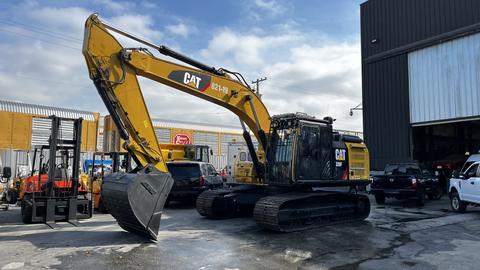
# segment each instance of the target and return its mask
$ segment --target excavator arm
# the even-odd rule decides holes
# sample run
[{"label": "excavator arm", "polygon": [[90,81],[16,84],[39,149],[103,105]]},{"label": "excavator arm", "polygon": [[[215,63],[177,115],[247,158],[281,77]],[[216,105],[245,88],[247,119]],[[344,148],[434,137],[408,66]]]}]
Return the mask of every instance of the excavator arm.
[{"label": "excavator arm", "polygon": [[[162,209],[173,182],[162,155],[137,77],[142,76],[219,105],[235,113],[240,119],[250,152],[254,153],[253,144],[244,124],[248,126],[259,142],[262,149],[267,147],[267,133],[270,128],[270,117],[264,104],[243,79],[240,74],[223,69],[215,69],[173,51],[164,46],[158,46],[131,35],[100,21],[97,15],[93,14],[86,20],[83,51],[88,67],[89,74],[119,131],[120,137],[125,141],[124,148],[128,150],[139,166],[133,174],[113,174],[104,180],[102,186],[102,197],[106,206],[124,229],[156,239]],[[154,57],[146,48],[124,48],[108,30],[137,41],[157,50],[161,53],[194,67],[185,66]],[[262,177],[263,167],[255,154],[252,154],[257,176]]]}]

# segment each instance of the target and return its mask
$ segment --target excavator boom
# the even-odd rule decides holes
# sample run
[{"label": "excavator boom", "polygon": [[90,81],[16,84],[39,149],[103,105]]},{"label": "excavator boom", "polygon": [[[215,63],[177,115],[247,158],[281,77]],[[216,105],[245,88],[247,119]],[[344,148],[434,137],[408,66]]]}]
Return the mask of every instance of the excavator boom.
[{"label": "excavator boom", "polygon": [[[123,146],[132,156],[139,167],[132,173],[114,173],[105,178],[102,184],[102,201],[123,229],[156,239],[162,209],[173,182],[165,163],[138,81],[137,76],[142,76],[227,108],[238,116],[242,124],[248,126],[259,142],[259,149],[267,149],[267,133],[270,128],[270,117],[265,106],[258,96],[253,92],[240,74],[223,69],[211,67],[178,53],[164,46],[159,46],[131,35],[100,21],[95,13],[86,20],[83,50],[89,73],[119,132],[120,136],[125,142]],[[191,66],[182,65],[155,57],[146,48],[123,48],[109,30],[137,41],[166,55]],[[249,133],[244,127],[244,136],[250,146],[258,177],[261,178],[264,168],[255,153]]]},{"label": "excavator boom", "polygon": [[131,155],[138,166],[132,173],[112,173],[102,181],[102,202],[123,229],[142,235],[152,239],[156,239],[158,231],[163,207],[173,183],[173,179],[169,173],[162,155],[154,130],[134,69],[124,65],[120,57],[123,48],[120,44],[105,28],[94,14],[86,20],[83,51],[88,67],[89,74],[119,131],[120,136],[125,142],[124,147]]}]

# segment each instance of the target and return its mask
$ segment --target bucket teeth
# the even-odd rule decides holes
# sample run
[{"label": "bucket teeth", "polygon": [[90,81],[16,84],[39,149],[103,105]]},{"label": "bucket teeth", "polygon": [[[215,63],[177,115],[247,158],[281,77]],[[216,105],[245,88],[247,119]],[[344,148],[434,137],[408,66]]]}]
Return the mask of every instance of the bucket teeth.
[{"label": "bucket teeth", "polygon": [[101,191],[102,200],[109,212],[117,221],[120,227],[127,231],[155,240],[157,239],[161,216],[164,205],[174,181],[170,174],[159,171],[153,167],[149,166],[135,173],[114,173],[109,175],[103,179]]}]

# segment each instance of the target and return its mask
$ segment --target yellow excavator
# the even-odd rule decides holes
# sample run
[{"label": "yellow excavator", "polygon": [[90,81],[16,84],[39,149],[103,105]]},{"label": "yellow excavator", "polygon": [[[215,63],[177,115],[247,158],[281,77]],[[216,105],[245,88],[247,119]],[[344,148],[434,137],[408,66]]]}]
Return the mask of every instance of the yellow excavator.
[{"label": "yellow excavator", "polygon": [[[128,231],[156,239],[163,207],[172,185],[173,180],[166,167],[138,81],[137,76],[145,77],[226,108],[238,116],[243,129],[243,135],[249,150],[255,172],[255,181],[225,189],[205,191],[197,198],[197,210],[201,215],[211,218],[226,218],[252,212],[257,224],[271,230],[288,232],[307,229],[330,224],[365,219],[370,213],[370,203],[368,197],[353,192],[327,191],[323,187],[354,187],[366,185],[366,180],[346,180],[335,178],[335,157],[333,145],[332,118],[319,119],[305,114],[294,113],[270,116],[266,107],[257,94],[253,91],[240,73],[221,68],[211,67],[163,46],[159,46],[127,33],[101,21],[95,13],[86,20],[83,48],[89,74],[119,131],[120,137],[125,141],[123,146],[131,155],[138,167],[129,173],[113,173],[104,179],[102,185],[102,197],[106,206],[122,228]],[[172,62],[155,57],[147,48],[123,48],[111,32],[132,39],[178,61]],[[259,143],[257,152],[254,147],[248,127]]]}]

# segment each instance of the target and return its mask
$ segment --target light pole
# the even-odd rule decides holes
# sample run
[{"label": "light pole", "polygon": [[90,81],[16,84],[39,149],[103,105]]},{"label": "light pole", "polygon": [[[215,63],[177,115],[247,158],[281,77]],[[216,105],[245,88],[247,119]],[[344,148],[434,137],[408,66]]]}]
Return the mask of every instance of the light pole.
[{"label": "light pole", "polygon": [[363,107],[361,102],[360,104],[359,104],[356,106],[352,108],[350,108],[350,116],[353,116],[353,111],[356,110],[363,110]]}]

